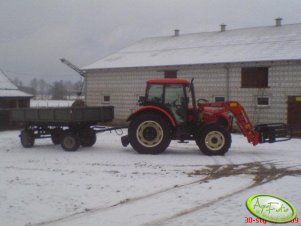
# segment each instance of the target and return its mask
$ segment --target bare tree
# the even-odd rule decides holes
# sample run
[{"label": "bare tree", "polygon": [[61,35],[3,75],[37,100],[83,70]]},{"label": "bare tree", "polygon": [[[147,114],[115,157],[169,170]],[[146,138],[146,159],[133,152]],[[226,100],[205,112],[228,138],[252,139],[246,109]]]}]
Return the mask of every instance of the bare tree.
[{"label": "bare tree", "polygon": [[83,91],[84,93],[83,87],[84,83],[83,85],[83,81],[78,81],[74,83],[73,86],[75,88],[73,88],[76,94],[77,93],[81,93],[81,96]]},{"label": "bare tree", "polygon": [[35,95],[37,94],[38,85],[38,82],[36,78],[32,79],[30,82],[30,86],[33,90],[34,93],[32,94]]},{"label": "bare tree", "polygon": [[64,82],[63,84],[66,90],[68,100],[69,98],[70,100],[70,96],[74,94],[73,87],[73,85],[71,81],[69,79],[68,81],[64,81]]},{"label": "bare tree", "polygon": [[41,96],[42,99],[44,99],[46,94],[47,84],[44,79],[39,79],[38,84],[38,92]]},{"label": "bare tree", "polygon": [[65,99],[67,93],[62,80],[61,81],[57,82],[59,81],[54,82],[52,86],[52,99],[55,100],[60,100]]},{"label": "bare tree", "polygon": [[23,82],[19,79],[18,78],[14,78],[12,81],[12,83],[18,87],[18,88],[23,86]]}]

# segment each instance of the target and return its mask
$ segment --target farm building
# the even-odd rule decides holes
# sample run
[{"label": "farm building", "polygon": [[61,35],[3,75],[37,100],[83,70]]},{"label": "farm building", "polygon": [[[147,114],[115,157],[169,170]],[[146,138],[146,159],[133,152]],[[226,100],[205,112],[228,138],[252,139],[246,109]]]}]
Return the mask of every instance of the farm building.
[{"label": "farm building", "polygon": [[194,79],[197,97],[206,99],[210,101],[218,101],[235,100],[240,101],[245,108],[251,120],[255,124],[278,122],[288,123],[297,130],[301,130],[301,24],[281,25],[281,19],[277,17],[275,25],[271,26],[227,30],[225,25],[221,25],[221,29],[217,31],[188,34],[181,34],[177,29],[172,36],[146,38],[135,43],[94,63],[83,68],[86,72],[86,100],[88,105],[93,106],[105,105],[109,104],[115,106],[115,118],[124,119],[137,107],[137,99],[145,92],[145,81],[154,78],[179,78]]},{"label": "farm building", "polygon": [[14,108],[25,108],[30,106],[30,98],[33,96],[19,90],[0,70],[0,129],[5,128],[9,126],[9,115],[7,109]]}]

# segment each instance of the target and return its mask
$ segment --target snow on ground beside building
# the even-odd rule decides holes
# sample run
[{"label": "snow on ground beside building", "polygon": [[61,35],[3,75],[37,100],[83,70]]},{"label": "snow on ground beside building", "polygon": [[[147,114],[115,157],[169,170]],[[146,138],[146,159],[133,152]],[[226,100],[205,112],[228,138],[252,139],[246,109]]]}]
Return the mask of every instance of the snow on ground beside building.
[{"label": "snow on ground beside building", "polygon": [[[248,143],[243,136],[234,134],[231,150],[224,156],[217,156],[211,157],[203,155],[193,141],[183,145],[173,141],[169,148],[162,155],[139,155],[130,146],[126,148],[122,147],[119,136],[112,132],[98,134],[98,140],[92,148],[82,148],[75,152],[64,152],[60,146],[54,146],[49,139],[37,140],[33,148],[26,149],[21,147],[17,131],[0,132],[0,211],[1,225],[132,225],[253,225],[245,222],[245,217],[253,217],[245,207],[245,202],[248,197],[256,193],[267,193],[277,195],[287,199],[296,207],[298,216],[301,216],[301,198],[300,194],[301,184],[301,139],[296,139],[286,142],[271,144],[264,144],[254,147]],[[292,223],[288,225],[299,225]]]},{"label": "snow on ground beside building", "polygon": [[30,103],[30,107],[70,107],[74,101],[75,100],[31,100]]}]

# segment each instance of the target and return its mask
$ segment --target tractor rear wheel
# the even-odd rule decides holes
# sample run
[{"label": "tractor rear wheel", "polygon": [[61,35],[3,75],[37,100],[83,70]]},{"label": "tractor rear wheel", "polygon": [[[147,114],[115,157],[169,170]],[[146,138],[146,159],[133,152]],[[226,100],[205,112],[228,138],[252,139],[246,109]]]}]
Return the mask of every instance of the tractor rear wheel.
[{"label": "tractor rear wheel", "polygon": [[198,146],[201,151],[205,154],[210,156],[215,155],[224,155],[229,149],[231,145],[231,134],[228,130],[221,126],[217,124],[213,124],[211,125],[206,126],[198,131],[197,131],[195,139]]},{"label": "tractor rear wheel", "polygon": [[129,126],[128,135],[129,133],[129,140],[131,145],[138,153],[143,154],[159,154],[165,151],[169,145],[171,141],[170,127],[168,122],[163,118],[159,115],[151,114],[142,114],[133,119]]}]

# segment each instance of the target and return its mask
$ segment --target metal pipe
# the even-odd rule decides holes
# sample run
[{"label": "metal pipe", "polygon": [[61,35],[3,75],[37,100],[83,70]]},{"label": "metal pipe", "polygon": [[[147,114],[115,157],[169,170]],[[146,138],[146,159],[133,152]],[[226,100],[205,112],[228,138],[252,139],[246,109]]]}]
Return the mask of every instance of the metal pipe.
[{"label": "metal pipe", "polygon": [[225,66],[226,72],[226,101],[229,101],[230,95],[230,74],[229,65],[227,65]]},{"label": "metal pipe", "polygon": [[88,74],[85,74],[84,79],[84,83],[83,87],[84,91],[84,96],[85,102],[87,105],[87,78]]},{"label": "metal pipe", "polygon": [[219,31],[224,32],[226,31],[226,24],[222,24],[220,26],[221,30]]}]

